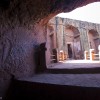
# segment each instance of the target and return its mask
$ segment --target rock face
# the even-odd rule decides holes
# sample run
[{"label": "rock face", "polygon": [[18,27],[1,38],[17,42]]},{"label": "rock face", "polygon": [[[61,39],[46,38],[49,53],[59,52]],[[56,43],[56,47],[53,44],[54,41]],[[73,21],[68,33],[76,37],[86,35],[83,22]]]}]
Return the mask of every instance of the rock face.
[{"label": "rock face", "polygon": [[90,3],[98,0],[1,0],[0,3],[0,66],[0,87],[2,87],[0,91],[0,96],[4,96],[3,95],[8,86],[7,83],[9,83],[9,81],[11,77],[11,75],[13,75],[17,78],[20,77],[24,77],[32,75],[35,73],[35,65],[34,54],[35,50],[34,48],[40,44],[45,42],[46,40],[46,28],[45,26],[46,24],[49,20],[51,18],[57,14],[64,11],[65,12],[71,11],[77,7]]}]

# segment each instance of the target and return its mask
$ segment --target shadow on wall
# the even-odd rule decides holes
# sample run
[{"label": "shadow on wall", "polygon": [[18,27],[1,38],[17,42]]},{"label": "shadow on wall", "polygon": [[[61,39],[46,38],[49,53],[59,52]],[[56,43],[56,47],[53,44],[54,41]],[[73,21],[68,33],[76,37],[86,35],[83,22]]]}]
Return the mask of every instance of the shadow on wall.
[{"label": "shadow on wall", "polygon": [[41,72],[43,72],[46,68],[46,64],[45,53],[46,49],[45,44],[47,43],[41,43],[41,44],[36,46],[35,49],[34,57],[36,66],[36,73]]},{"label": "shadow on wall", "polygon": [[10,4],[10,0],[0,0],[0,7],[6,9],[8,8]]},{"label": "shadow on wall", "polygon": [[23,100],[34,100],[36,97],[36,100],[100,100],[100,88],[92,87],[84,87],[80,86],[62,85],[56,84],[42,83],[36,82],[22,81],[14,80],[13,85],[13,87],[9,94],[9,96],[4,100],[19,100],[20,97]]}]

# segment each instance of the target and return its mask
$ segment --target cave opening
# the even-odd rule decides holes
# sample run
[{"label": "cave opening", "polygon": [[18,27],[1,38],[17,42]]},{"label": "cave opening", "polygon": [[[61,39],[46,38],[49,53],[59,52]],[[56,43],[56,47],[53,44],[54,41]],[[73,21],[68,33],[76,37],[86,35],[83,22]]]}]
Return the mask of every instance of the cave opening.
[{"label": "cave opening", "polygon": [[[48,40],[47,41],[47,45],[51,44],[52,43],[54,45],[52,46],[48,46],[48,48],[46,52],[46,60],[47,66],[52,66],[57,65],[53,63],[55,63],[63,61],[67,63],[68,60],[73,60],[73,61],[75,64],[74,60],[76,60],[76,64],[78,62],[82,63],[81,60],[84,60],[83,63],[91,63],[91,58],[93,62],[98,63],[99,61],[99,52],[100,38],[99,29],[99,25],[98,23],[94,23],[86,21],[82,21],[77,19],[78,20],[67,18],[63,17],[55,16],[48,22],[49,28],[48,26],[47,29],[47,36]],[[50,40],[49,38],[52,33],[53,38],[52,42],[49,42]],[[69,44],[71,48],[71,53],[72,57],[70,57],[69,48]],[[88,52],[87,57],[87,61],[86,61],[85,56],[86,56],[85,52]],[[57,54],[53,54],[53,49],[55,49]],[[93,49],[94,54],[91,56],[92,52],[91,53],[91,49]],[[53,27],[51,32],[49,27]],[[89,35],[92,34],[92,36]],[[93,35],[94,33],[95,35],[95,36]],[[93,57],[93,59],[92,59],[91,57]],[[65,16],[67,17],[67,15]],[[56,56],[56,60],[55,58]],[[93,39],[94,38],[96,39]],[[55,65],[52,65],[53,64]]]},{"label": "cave opening", "polygon": [[[28,78],[34,76],[38,72],[43,72],[46,70],[46,66],[50,59],[51,59],[49,55],[52,51],[52,56],[55,55],[54,62],[57,62],[57,51],[56,47],[59,47],[58,43],[58,39],[57,36],[54,40],[54,38],[57,34],[57,30],[56,32],[54,32],[53,28],[60,28],[55,25],[51,26],[53,25],[48,24],[48,21],[53,18],[53,17],[59,13],[64,12],[69,12],[78,7],[97,1],[97,0],[69,0],[47,0],[49,1],[43,0],[15,0],[1,0],[0,3],[0,98],[7,96],[9,100],[15,100],[20,98],[21,96],[24,97],[33,99],[34,97],[35,96],[39,98],[39,94],[38,96],[37,94],[33,96],[33,94],[38,93],[37,87],[33,89],[33,88],[29,86],[26,86],[28,82],[24,82],[20,83],[20,79],[22,80],[28,77]],[[64,22],[64,18],[56,18],[55,23],[59,23],[58,19],[59,21],[60,19],[60,23]],[[63,29],[62,24],[60,24],[61,28],[60,32],[63,33]],[[63,39],[62,44],[62,49],[65,44]],[[49,92],[45,92],[41,91],[41,93],[46,93],[47,93],[47,95],[46,100],[48,96],[48,93]],[[64,34],[60,37],[64,39]],[[50,32],[49,36],[49,38],[47,32],[49,31]],[[82,48],[88,48],[87,45]],[[84,25],[80,23],[81,24],[79,25],[84,27]],[[7,91],[8,90],[9,90],[7,95],[5,95]],[[46,56],[48,56],[49,57],[45,57],[45,53],[46,51]],[[75,38],[79,37],[80,36],[75,36]],[[47,45],[48,42],[51,45]],[[95,72],[98,72],[97,68]],[[86,32],[87,31],[82,29],[82,30]],[[49,49],[51,52],[48,51],[48,47]],[[55,41],[53,44],[53,40]],[[45,98],[45,94],[43,94],[44,96]],[[70,25],[73,26],[73,25],[74,24]],[[77,30],[77,29],[78,28],[74,29]],[[67,72],[70,73],[70,71]],[[45,86],[46,85],[42,86],[45,87]],[[40,86],[35,86],[38,87]]]}]

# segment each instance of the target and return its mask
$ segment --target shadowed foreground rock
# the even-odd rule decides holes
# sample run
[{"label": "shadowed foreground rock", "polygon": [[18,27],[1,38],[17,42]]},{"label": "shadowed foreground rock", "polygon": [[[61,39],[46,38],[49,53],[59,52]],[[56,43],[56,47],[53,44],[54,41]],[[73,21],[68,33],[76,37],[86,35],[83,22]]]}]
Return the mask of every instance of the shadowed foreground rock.
[{"label": "shadowed foreground rock", "polygon": [[3,96],[5,92],[8,87],[9,82],[11,78],[10,79],[11,75],[12,75],[17,78],[20,77],[25,77],[33,75],[35,73],[36,67],[34,66],[36,66],[34,58],[35,47],[40,45],[41,43],[45,43],[46,41],[46,24],[49,20],[51,18],[57,14],[61,12],[68,12],[80,6],[86,5],[86,4],[94,2],[100,0],[1,0],[0,3],[0,66],[0,87],[2,87],[0,91],[0,96]]},{"label": "shadowed foreground rock", "polygon": [[71,74],[67,75],[57,74],[42,74],[38,75],[35,75],[32,79],[32,77],[27,79],[15,80],[13,83],[13,85],[12,90],[9,91],[9,95],[8,96],[5,100],[18,100],[20,98],[26,100],[35,100],[33,99],[40,100],[67,100],[65,99],[70,100],[100,100],[100,80],[99,82],[100,78],[99,79],[100,74],[94,75],[90,74],[92,75],[82,74],[84,75],[75,75]]}]

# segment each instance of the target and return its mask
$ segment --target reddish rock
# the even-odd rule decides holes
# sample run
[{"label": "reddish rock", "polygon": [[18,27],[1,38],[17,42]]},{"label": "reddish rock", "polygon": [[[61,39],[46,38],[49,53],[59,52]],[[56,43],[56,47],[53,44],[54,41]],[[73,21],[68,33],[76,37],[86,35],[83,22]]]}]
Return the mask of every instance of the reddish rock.
[{"label": "reddish rock", "polygon": [[[45,42],[46,40],[45,35],[46,37],[46,30],[45,26],[46,24],[49,20],[51,18],[57,14],[64,11],[64,12],[68,12],[80,6],[86,5],[86,4],[94,2],[100,0],[1,0],[0,3],[0,64],[1,69],[8,73],[13,75],[17,78],[20,77],[24,77],[33,75],[35,72],[35,64],[33,56],[34,54],[34,50],[35,46]],[[5,84],[4,74],[0,72],[0,87],[2,87],[3,83]],[[0,93],[0,96],[2,96],[2,93]],[[2,89],[0,92],[1,92],[4,90]],[[7,73],[6,77],[8,75]],[[7,78],[8,80],[10,79],[8,78]],[[6,84],[5,88],[7,86]],[[1,81],[2,78],[2,83]]]}]

